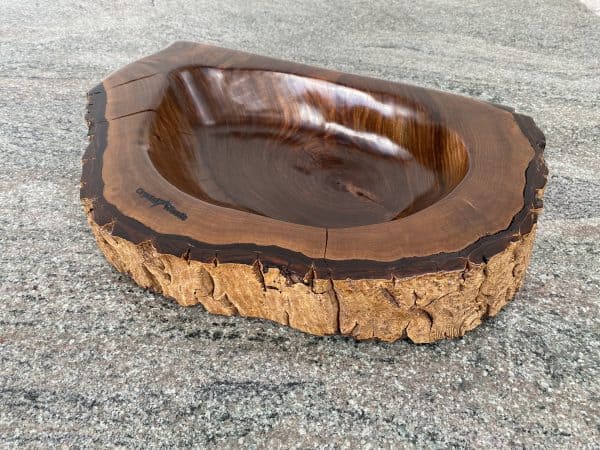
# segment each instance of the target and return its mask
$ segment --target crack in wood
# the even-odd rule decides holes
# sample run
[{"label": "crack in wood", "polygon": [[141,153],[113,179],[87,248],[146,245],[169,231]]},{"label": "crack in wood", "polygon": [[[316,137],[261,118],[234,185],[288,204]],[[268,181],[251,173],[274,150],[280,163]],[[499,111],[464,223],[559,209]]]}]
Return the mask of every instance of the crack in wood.
[{"label": "crack in wood", "polygon": [[158,72],[142,76],[123,82],[110,86],[111,89],[123,86],[145,79],[153,77],[160,74],[162,74]]},{"label": "crack in wood", "polygon": [[262,288],[264,292],[265,291],[267,290],[267,285],[266,287],[265,280],[263,270],[263,266],[260,260],[257,255],[257,257],[256,261],[252,264],[252,268],[256,277]]},{"label": "crack in wood", "polygon": [[341,303],[337,292],[336,291],[334,284],[333,279],[329,278],[330,288],[334,298],[337,306],[335,314],[336,324],[336,333],[341,333]]}]

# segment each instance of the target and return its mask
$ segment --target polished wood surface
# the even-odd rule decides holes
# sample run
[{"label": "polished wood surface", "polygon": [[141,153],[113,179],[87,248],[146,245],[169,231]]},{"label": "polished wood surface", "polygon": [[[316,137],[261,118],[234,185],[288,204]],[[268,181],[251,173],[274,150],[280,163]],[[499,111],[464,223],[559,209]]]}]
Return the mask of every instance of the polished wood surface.
[{"label": "polished wood surface", "polygon": [[380,223],[399,219],[431,205],[449,193],[464,177],[468,169],[467,153],[463,143],[454,132],[428,118],[425,111],[415,111],[397,96],[365,92],[325,81],[278,72],[208,68],[199,67],[172,72],[169,77],[170,85],[158,109],[149,154],[157,170],[177,188],[203,201],[284,221],[319,227],[339,228]]},{"label": "polished wood surface", "polygon": [[93,201],[92,220],[100,226],[110,225],[112,234],[134,243],[151,242],[159,252],[204,262],[233,262],[279,268],[291,281],[315,277],[342,279],[389,278],[458,269],[485,261],[508,247],[509,243],[531,230],[539,211],[546,172],[542,154],[544,139],[532,120],[502,107],[428,89],[352,75],[200,44],[179,43],[114,73],[90,93],[89,118],[93,140],[84,157],[81,198]]}]

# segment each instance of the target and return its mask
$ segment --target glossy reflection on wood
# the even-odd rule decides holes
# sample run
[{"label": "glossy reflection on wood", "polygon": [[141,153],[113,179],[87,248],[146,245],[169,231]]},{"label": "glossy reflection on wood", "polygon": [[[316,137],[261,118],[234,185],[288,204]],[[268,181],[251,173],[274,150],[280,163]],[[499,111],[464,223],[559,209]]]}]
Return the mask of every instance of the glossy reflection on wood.
[{"label": "glossy reflection on wood", "polygon": [[520,286],[529,256],[546,175],[543,157],[544,138],[531,119],[505,108],[433,90],[327,70],[200,44],[179,43],[117,71],[91,92],[88,113],[92,140],[84,158],[81,195],[92,227],[105,256],[120,270],[128,273],[141,285],[159,291],[186,305],[200,303],[211,312],[268,318],[314,334],[338,333],[392,340],[407,336],[418,343],[459,335],[476,326],[484,316],[496,314]]},{"label": "glossy reflection on wood", "polygon": [[278,72],[207,68],[186,69],[170,73],[168,91],[158,109],[150,155],[158,171],[172,184],[201,200],[293,223],[334,228],[373,224],[398,219],[427,207],[446,195],[462,180],[467,170],[467,153],[461,140],[454,132],[431,120],[424,111],[415,110],[398,96],[364,92],[330,82]]}]

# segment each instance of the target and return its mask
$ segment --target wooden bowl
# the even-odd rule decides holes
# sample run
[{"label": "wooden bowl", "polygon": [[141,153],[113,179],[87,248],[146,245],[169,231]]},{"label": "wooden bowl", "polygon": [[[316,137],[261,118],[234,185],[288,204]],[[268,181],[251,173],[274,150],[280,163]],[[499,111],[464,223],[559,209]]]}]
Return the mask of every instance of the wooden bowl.
[{"label": "wooden bowl", "polygon": [[543,159],[544,136],[529,117],[514,113],[512,109],[428,89],[337,72],[206,45],[182,42],[116,71],[89,93],[88,116],[91,140],[83,159],[81,198],[100,249],[119,271],[127,273],[140,285],[171,297],[183,305],[201,304],[211,313],[269,319],[316,335],[345,334],[359,339],[376,338],[389,341],[407,337],[418,343],[459,336],[479,325],[484,317],[495,315],[513,296],[521,284],[530,255],[547,172]]}]

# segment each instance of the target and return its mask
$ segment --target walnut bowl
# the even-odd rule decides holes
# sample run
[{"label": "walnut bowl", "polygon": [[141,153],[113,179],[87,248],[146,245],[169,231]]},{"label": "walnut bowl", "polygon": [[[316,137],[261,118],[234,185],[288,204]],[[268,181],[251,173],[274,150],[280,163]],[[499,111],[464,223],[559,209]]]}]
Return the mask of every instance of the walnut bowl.
[{"label": "walnut bowl", "polygon": [[531,118],[515,113],[513,109],[424,88],[337,72],[201,44],[178,42],[158,53],[131,64],[112,74],[89,93],[88,114],[90,144],[83,158],[81,199],[101,251],[119,271],[129,274],[137,284],[175,299],[180,305],[202,305],[210,313],[265,318],[317,335],[340,334],[391,341],[406,337],[418,343],[459,336],[479,325],[484,317],[496,315],[520,287],[531,252],[547,171],[543,159],[544,137]]}]

